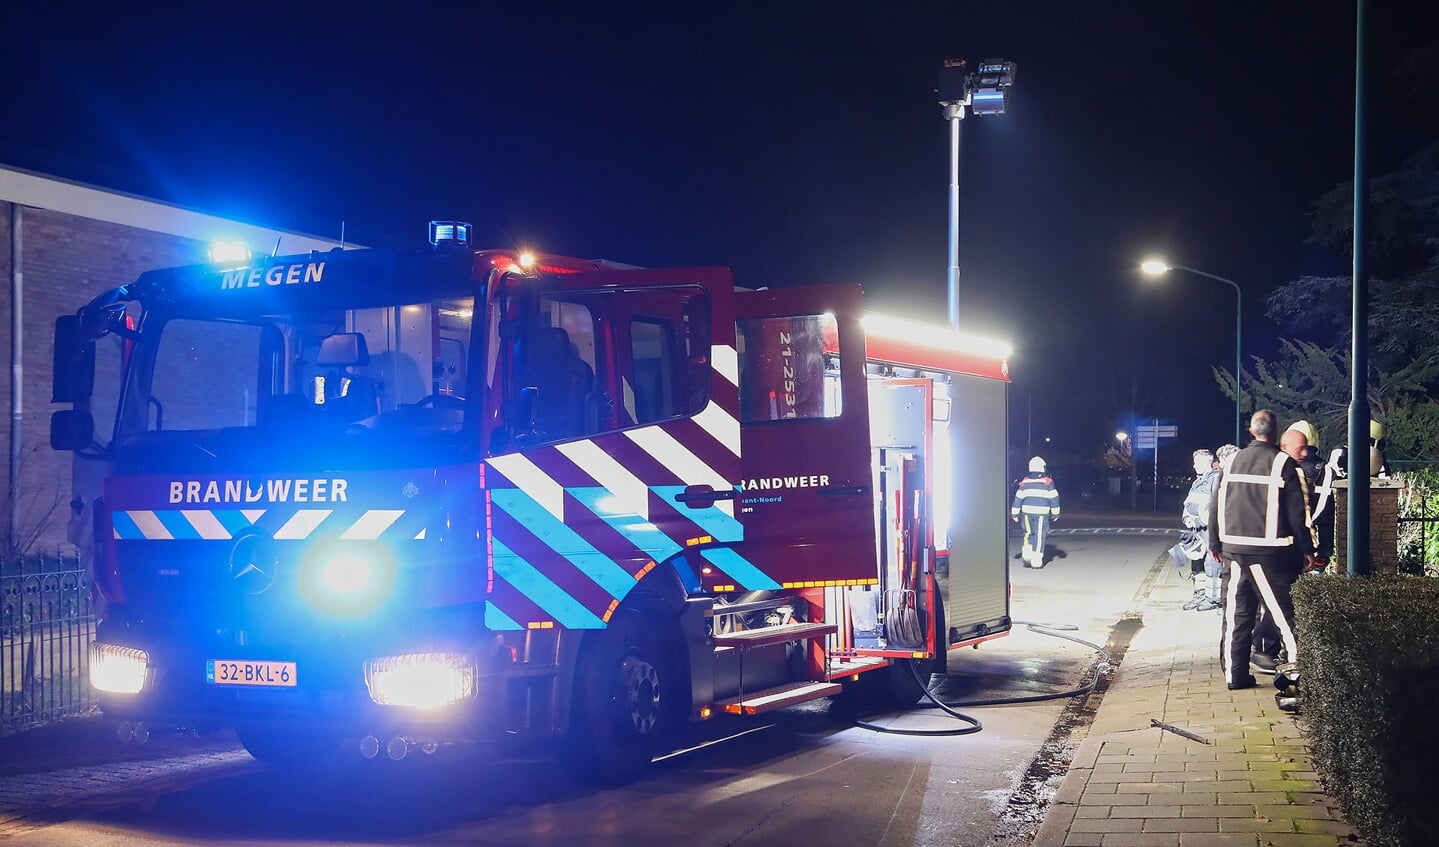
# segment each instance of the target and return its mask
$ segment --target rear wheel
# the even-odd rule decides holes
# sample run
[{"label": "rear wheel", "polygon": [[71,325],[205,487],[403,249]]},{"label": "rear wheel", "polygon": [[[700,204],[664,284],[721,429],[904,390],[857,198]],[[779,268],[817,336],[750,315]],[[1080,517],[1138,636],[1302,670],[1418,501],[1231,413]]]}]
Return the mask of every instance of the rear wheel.
[{"label": "rear wheel", "polygon": [[680,733],[688,687],[684,682],[672,645],[662,636],[663,628],[630,611],[615,615],[607,629],[599,634],[581,673],[575,727],[587,777],[598,781],[614,783],[630,781],[644,773],[655,755],[666,751]]}]

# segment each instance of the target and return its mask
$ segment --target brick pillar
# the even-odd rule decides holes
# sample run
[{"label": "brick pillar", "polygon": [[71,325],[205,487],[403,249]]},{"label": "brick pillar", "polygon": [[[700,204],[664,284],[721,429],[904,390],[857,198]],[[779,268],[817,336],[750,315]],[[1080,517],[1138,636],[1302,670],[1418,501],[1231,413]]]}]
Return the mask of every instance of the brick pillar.
[{"label": "brick pillar", "polygon": [[[1370,533],[1371,574],[1397,574],[1398,554],[1398,498],[1402,485],[1398,480],[1390,478],[1371,478],[1369,482],[1370,490]],[[1348,487],[1349,479],[1335,481],[1335,552],[1331,566],[1340,574],[1347,573]]]}]

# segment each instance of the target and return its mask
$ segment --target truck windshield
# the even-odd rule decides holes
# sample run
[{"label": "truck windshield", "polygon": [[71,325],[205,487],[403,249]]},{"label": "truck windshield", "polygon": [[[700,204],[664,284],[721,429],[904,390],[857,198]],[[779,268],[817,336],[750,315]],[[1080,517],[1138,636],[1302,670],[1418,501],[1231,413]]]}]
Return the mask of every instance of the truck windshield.
[{"label": "truck windshield", "polygon": [[243,319],[219,319],[152,311],[143,321],[116,432],[120,439],[152,433],[238,430],[333,435],[371,430],[408,431],[423,434],[458,431],[464,423],[472,341],[474,298],[458,297],[434,301],[300,315],[272,315]]}]

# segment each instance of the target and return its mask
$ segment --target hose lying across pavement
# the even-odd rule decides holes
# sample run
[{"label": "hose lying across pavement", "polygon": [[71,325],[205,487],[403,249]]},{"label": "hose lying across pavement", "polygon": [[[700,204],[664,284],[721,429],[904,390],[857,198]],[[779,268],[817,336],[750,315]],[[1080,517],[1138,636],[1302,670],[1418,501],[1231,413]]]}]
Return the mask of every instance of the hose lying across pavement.
[{"label": "hose lying across pavement", "polygon": [[1110,658],[1104,647],[1074,636],[1060,634],[1064,631],[1077,631],[1079,627],[1069,624],[1056,624],[1026,621],[1014,621],[1015,624],[1023,625],[1033,632],[1074,642],[1094,649],[1101,657],[1093,668],[1093,677],[1087,683],[1072,689],[1060,692],[1022,696],[951,702],[941,701],[920,678],[912,663],[907,666],[929,702],[915,705],[912,710],[937,708],[958,720],[965,722],[967,726],[951,729],[906,729],[882,726],[868,722],[862,716],[854,721],[856,726],[882,733],[918,736],[949,736],[973,734],[982,731],[983,727],[978,719],[957,710],[963,708],[1031,703],[1084,695],[1094,690],[1102,674],[1108,671]]}]

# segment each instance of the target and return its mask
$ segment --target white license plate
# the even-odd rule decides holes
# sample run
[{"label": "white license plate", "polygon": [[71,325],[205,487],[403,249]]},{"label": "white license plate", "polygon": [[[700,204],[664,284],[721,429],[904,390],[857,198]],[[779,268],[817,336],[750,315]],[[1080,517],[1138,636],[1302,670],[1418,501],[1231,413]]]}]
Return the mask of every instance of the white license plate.
[{"label": "white license plate", "polygon": [[207,683],[219,685],[275,687],[295,687],[297,683],[297,663],[291,662],[211,659],[206,662]]}]

